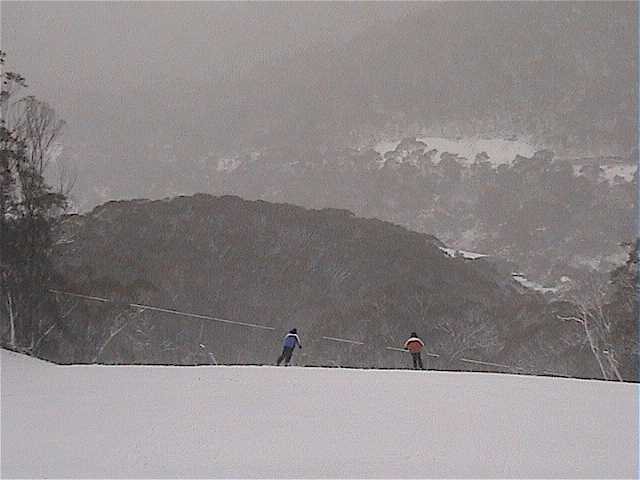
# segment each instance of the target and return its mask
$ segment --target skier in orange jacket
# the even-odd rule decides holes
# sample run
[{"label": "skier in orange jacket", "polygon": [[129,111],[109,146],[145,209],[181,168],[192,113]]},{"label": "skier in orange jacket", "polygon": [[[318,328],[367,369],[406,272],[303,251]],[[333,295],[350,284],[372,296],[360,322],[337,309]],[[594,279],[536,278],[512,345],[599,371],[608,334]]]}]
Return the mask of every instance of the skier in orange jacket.
[{"label": "skier in orange jacket", "polygon": [[423,341],[418,337],[416,332],[412,332],[410,338],[404,343],[404,348],[410,352],[412,356],[413,364],[414,369],[418,369],[424,370],[424,368],[421,356],[421,351],[425,345]]}]

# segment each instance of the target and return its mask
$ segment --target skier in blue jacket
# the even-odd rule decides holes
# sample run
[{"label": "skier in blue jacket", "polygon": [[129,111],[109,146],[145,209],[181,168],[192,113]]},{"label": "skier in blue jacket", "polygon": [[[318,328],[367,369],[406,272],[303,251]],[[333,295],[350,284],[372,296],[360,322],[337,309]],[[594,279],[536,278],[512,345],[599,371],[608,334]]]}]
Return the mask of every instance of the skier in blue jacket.
[{"label": "skier in blue jacket", "polygon": [[294,348],[297,346],[301,349],[302,347],[300,341],[300,339],[297,334],[297,329],[293,328],[284,338],[282,354],[280,356],[277,361],[278,367],[284,359],[285,363],[285,366],[289,366]]}]

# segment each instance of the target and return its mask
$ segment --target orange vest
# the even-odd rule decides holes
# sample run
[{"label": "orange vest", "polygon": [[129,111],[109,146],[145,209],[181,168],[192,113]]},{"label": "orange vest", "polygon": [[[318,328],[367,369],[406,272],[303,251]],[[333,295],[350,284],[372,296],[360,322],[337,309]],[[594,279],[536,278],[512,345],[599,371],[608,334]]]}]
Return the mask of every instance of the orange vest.
[{"label": "orange vest", "polygon": [[420,339],[416,337],[411,337],[406,341],[404,346],[412,353],[417,353],[421,352],[421,351],[424,346],[424,344],[421,339]]}]

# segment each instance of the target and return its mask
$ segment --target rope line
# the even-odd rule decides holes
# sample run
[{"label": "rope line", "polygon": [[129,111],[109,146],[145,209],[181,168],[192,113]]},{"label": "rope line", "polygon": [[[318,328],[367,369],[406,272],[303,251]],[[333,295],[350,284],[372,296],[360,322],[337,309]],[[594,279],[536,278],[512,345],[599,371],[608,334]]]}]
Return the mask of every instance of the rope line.
[{"label": "rope line", "polygon": [[338,338],[334,337],[323,336],[320,338],[327,340],[328,340],[345,343],[355,344],[360,345],[364,345],[364,342],[357,341],[345,339]]},{"label": "rope line", "polygon": [[403,352],[407,352],[407,350],[402,348],[392,347],[388,346],[384,348],[388,350],[390,350]]},{"label": "rope line", "polygon": [[85,295],[74,293],[61,291],[53,289],[50,289],[49,291],[56,294],[60,294],[75,297],[107,303],[115,303],[115,302],[109,299],[93,296]]},{"label": "rope line", "polygon": [[[133,303],[122,303],[120,304],[144,310],[150,310],[175,315],[214,321],[222,323],[274,331],[274,327],[231,320],[205,315],[158,307],[149,305]],[[110,303],[119,304],[120,302],[106,298],[51,289],[50,292],[63,295],[104,303]],[[462,362],[480,365],[484,365],[515,370],[523,372],[530,372],[530,370],[517,366],[482,361],[464,358],[457,359]],[[364,342],[327,336],[320,337],[325,340],[358,345],[364,345]],[[388,346],[384,349],[394,351],[407,352],[407,349]],[[568,377],[559,373],[543,370],[542,373],[561,377]],[[440,358],[439,354],[427,352],[421,352],[429,357]]]},{"label": "rope line", "polygon": [[[403,348],[391,347],[388,346],[384,349],[402,352],[408,352],[408,350]],[[439,354],[436,354],[428,352],[420,352],[427,356],[437,358],[441,357],[440,356]]]},{"label": "rope line", "polygon": [[[148,305],[132,303],[127,303],[123,304],[130,307],[161,312],[170,314],[214,321],[223,323],[243,326],[268,330],[275,330],[274,327],[267,326],[243,322],[229,320],[211,316],[179,311],[180,310],[162,308]],[[51,292],[84,299],[102,302],[103,303],[119,303],[109,299],[56,290],[50,290]]]},{"label": "rope line", "polygon": [[526,371],[522,367],[512,366],[497,363],[487,362],[477,360],[462,358],[458,359],[463,362],[482,365],[493,366],[502,368],[513,369],[522,371]]}]

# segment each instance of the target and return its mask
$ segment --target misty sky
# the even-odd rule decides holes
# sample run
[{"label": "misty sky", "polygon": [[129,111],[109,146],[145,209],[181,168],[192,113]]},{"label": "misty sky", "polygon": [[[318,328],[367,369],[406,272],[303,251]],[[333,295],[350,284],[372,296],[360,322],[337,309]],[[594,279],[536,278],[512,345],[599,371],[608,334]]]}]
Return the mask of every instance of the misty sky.
[{"label": "misty sky", "polygon": [[[1,2],[1,47],[7,54],[7,67],[25,76],[30,89],[24,91],[51,104],[67,124],[63,139],[65,156],[78,172],[77,194],[85,208],[108,199],[176,194],[161,162],[177,164],[184,170],[248,149],[329,143],[333,146],[359,146],[359,136],[380,135],[385,127],[401,131],[413,123],[448,132],[468,131],[473,135],[536,136],[535,147],[582,148],[581,154],[626,154],[635,137],[635,86],[637,75],[635,4],[506,2],[502,3],[422,2],[236,2]],[[203,189],[196,181],[185,192]]]},{"label": "misty sky", "polygon": [[282,55],[290,54],[315,42],[341,43],[370,26],[422,9],[424,5],[407,3],[309,3],[143,2],[6,2],[2,1],[2,49],[8,52],[8,63],[11,69],[21,72],[28,80],[30,92],[54,104],[73,127],[74,118],[64,114],[68,101],[79,101],[78,95],[95,93],[101,96],[117,93],[125,89],[150,88],[158,84],[211,83],[222,77],[239,75],[248,69]]},{"label": "misty sky", "polygon": [[[164,144],[176,145],[195,130],[200,137],[213,127],[197,119],[207,115],[213,108],[201,99],[204,92],[215,92],[219,83],[233,84],[255,69],[263,68],[279,59],[291,57],[314,44],[341,45],[362,32],[426,8],[424,3],[407,3],[205,2],[1,2],[2,50],[7,51],[7,68],[25,75],[29,88],[24,93],[36,96],[52,105],[67,124],[63,140],[67,162],[74,165],[79,177],[75,191],[78,197],[88,198],[105,178],[104,171],[116,165],[121,172],[131,168],[131,162],[152,162]],[[185,141],[176,149],[181,159],[203,154],[202,148]],[[135,195],[114,191],[113,185],[107,197]]]}]

